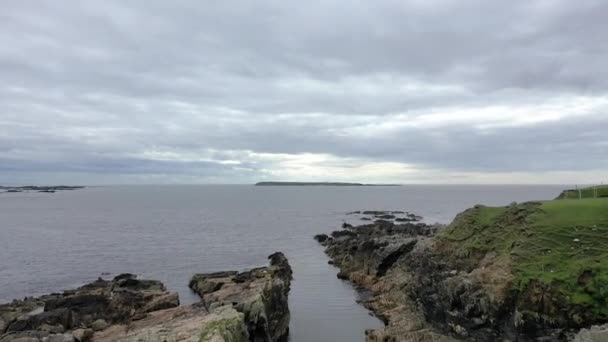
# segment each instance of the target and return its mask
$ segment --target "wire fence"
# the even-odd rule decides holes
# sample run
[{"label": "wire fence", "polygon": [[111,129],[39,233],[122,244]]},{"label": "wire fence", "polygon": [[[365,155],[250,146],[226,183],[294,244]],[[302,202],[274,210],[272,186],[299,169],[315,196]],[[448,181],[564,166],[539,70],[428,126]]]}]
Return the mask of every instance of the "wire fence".
[{"label": "wire fence", "polygon": [[590,186],[586,187],[579,187],[577,186],[573,189],[564,190],[559,198],[562,199],[576,199],[597,198],[601,198],[608,197],[608,185],[601,184],[601,185]]}]

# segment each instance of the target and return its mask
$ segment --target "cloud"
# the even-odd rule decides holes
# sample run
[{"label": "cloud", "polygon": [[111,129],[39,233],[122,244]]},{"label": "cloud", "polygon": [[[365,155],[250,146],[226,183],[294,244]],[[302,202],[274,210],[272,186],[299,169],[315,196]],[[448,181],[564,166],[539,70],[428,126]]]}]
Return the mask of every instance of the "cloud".
[{"label": "cloud", "polygon": [[0,182],[45,182],[49,179],[76,179],[83,183],[200,182],[240,183],[272,178],[358,181],[421,182],[596,182],[607,168],[608,88],[608,52],[600,33],[608,31],[608,5],[603,1],[532,1],[492,2],[477,0],[455,1],[336,0],[296,3],[272,1],[245,2],[147,1],[82,1],[68,3],[46,0],[5,3],[0,19]]}]

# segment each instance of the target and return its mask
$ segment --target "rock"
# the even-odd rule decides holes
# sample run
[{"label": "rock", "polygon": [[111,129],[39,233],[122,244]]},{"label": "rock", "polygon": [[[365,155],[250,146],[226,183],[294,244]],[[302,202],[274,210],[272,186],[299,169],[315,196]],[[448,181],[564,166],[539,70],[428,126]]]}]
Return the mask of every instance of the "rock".
[{"label": "rock", "polygon": [[112,279],[116,282],[123,280],[130,279],[135,279],[138,277],[134,274],[128,273],[123,273],[113,278],[115,279]]},{"label": "rock", "polygon": [[587,329],[583,329],[578,332],[573,341],[574,342],[604,342],[608,341],[608,325],[604,325],[600,326],[593,326]]},{"label": "rock", "polygon": [[388,214],[391,212],[387,211],[383,211],[369,210],[367,211],[363,211],[362,214],[367,215],[374,215],[372,216]]},{"label": "rock", "polygon": [[325,234],[319,234],[314,236],[314,239],[320,243],[322,243],[326,242],[329,237]]},{"label": "rock", "polygon": [[90,324],[90,328],[94,330],[95,331],[100,331],[105,329],[108,327],[108,323],[104,320],[103,319],[99,319]]},{"label": "rock", "polygon": [[139,314],[139,318],[145,313],[166,309],[178,306],[180,305],[179,297],[177,293],[166,293],[166,294],[153,297],[140,309],[141,314]]},{"label": "rock", "polygon": [[84,329],[80,328],[72,331],[72,335],[77,342],[85,342],[90,340],[93,336],[93,330],[91,329]]},{"label": "rock", "polygon": [[19,332],[9,332],[4,334],[0,336],[0,342],[29,342],[27,341],[35,342],[39,342],[49,337],[50,334],[48,332],[38,331],[21,331]]},{"label": "rock", "polygon": [[72,334],[66,333],[68,334],[58,334],[50,335],[47,339],[43,339],[43,342],[75,342],[74,338]]},{"label": "rock", "polygon": [[386,214],[382,215],[375,215],[376,218],[386,220],[390,220],[395,219],[395,215],[389,214]]},{"label": "rock", "polygon": [[203,307],[195,305],[178,307],[154,312],[144,319],[134,322],[128,326],[112,326],[105,330],[95,334],[93,340],[97,342],[119,342],[166,341],[195,342],[203,341],[210,342],[250,342],[249,336],[245,322],[244,314],[237,311],[230,304],[216,308],[210,312]]},{"label": "rock", "polygon": [[[67,290],[60,294],[53,294],[35,298],[27,298],[22,301],[14,301],[9,304],[0,305],[0,317],[3,329],[0,334],[10,335],[12,339],[17,338],[39,338],[51,336],[57,340],[68,339],[72,336],[77,340],[88,339],[93,329],[82,329],[82,327],[91,326],[98,330],[103,329],[110,323],[128,323],[135,319],[141,319],[149,312],[177,306],[179,302],[177,294],[168,292],[162,283],[154,280],[138,280],[133,274],[123,274],[110,281],[101,279],[73,290]],[[64,332],[69,332],[74,329],[71,335]]]},{"label": "rock", "polygon": [[39,328],[39,330],[48,332],[52,334],[61,334],[65,332],[65,327],[62,325],[54,325],[42,324]]},{"label": "rock", "polygon": [[292,275],[292,271],[285,256],[281,253],[275,253],[269,256],[270,263],[268,267],[255,268],[244,272],[231,272],[204,274],[195,274],[190,282],[190,288],[200,296],[204,305],[208,310],[213,311],[222,306],[229,304],[237,311],[243,314],[249,337],[253,341],[267,342],[278,341],[287,336],[288,332],[290,315],[288,305],[288,296]]},{"label": "rock", "polygon": [[133,274],[122,274],[109,281],[101,279],[77,289],[38,298],[29,298],[0,306],[0,315],[4,329],[0,333],[0,342],[82,342],[91,340],[98,342],[182,341],[249,342],[266,342],[285,341],[288,335],[290,314],[288,304],[288,297],[292,276],[292,271],[287,259],[282,253],[275,253],[269,256],[269,266],[256,268],[242,272],[231,271],[194,275],[189,286],[201,296],[201,302],[188,306],[180,306],[177,294],[168,292],[162,283],[152,280],[140,280]]},{"label": "rock", "polygon": [[[378,220],[371,224],[353,227],[345,231],[336,231],[331,233],[333,239],[325,242],[326,252],[340,270],[337,275],[338,278],[352,281],[358,286],[371,291],[371,297],[362,303],[387,323],[386,328],[366,330],[366,341],[433,341],[450,342],[455,340],[434,327],[426,321],[424,312],[418,310],[416,302],[408,296],[409,287],[412,280],[408,273],[399,271],[404,260],[408,259],[415,249],[422,249],[441,226],[412,223],[413,218],[407,218],[408,222],[397,224],[390,221]],[[466,333],[466,328],[459,325],[456,328],[461,336]]]},{"label": "rock", "polygon": [[[450,227],[424,224],[419,216],[410,213],[394,222],[381,220],[332,232],[322,243],[328,256],[339,269],[337,277],[352,282],[371,294],[362,303],[385,322],[385,327],[366,331],[366,341],[520,341],[525,342],[540,341],[563,342],[567,341],[584,342],[608,341],[608,325],[579,330],[583,327],[607,323],[607,317],[589,309],[588,304],[573,304],[560,289],[558,282],[547,282],[540,279],[527,279],[524,288],[517,282],[516,263],[521,260],[516,253],[520,245],[530,237],[530,215],[537,214],[539,203],[532,202],[502,208],[490,224],[483,221],[473,221],[472,214],[485,212],[482,205],[459,214]],[[589,265],[570,274],[568,285],[593,300],[606,296],[597,289],[601,278],[596,267]],[[491,239],[503,232],[516,241],[501,250],[493,247],[483,248],[487,244],[497,243]],[[564,271],[557,263],[547,268],[546,272]],[[550,256],[557,254],[546,247],[541,253]],[[566,241],[566,247],[576,251],[576,245]],[[580,245],[582,238],[571,238],[573,242]],[[442,229],[447,234],[436,234]],[[465,249],[463,241],[470,242]]]}]

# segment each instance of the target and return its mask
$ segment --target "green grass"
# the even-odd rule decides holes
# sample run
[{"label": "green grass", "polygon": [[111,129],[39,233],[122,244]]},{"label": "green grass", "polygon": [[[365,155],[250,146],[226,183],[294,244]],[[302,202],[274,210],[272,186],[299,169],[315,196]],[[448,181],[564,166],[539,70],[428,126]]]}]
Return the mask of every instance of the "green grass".
[{"label": "green grass", "polygon": [[[570,302],[587,306],[596,314],[608,317],[608,198],[590,198],[579,200],[558,200],[512,205],[508,207],[489,207],[479,206],[462,213],[439,237],[449,242],[453,252],[460,256],[482,255],[491,250],[501,254],[507,253],[511,257],[515,279],[514,286],[522,290],[534,279],[553,286]],[[591,280],[586,284],[579,283],[579,277],[586,271],[592,274]]]},{"label": "green grass", "polygon": [[608,198],[608,185],[598,185],[589,187],[581,188],[579,194],[579,189],[575,189],[565,190],[556,198],[559,199],[563,199],[596,198]]}]

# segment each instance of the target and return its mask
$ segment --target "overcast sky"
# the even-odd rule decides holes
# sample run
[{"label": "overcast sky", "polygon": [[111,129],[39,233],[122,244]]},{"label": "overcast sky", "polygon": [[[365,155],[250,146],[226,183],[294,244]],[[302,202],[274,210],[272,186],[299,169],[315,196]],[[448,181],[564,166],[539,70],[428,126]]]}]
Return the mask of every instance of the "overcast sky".
[{"label": "overcast sky", "polygon": [[70,183],[93,184],[158,183],[247,183],[264,180],[314,180],[416,183],[592,183],[608,180],[608,0],[491,1],[367,0],[260,1],[110,0],[98,1],[0,0],[0,183]]}]

